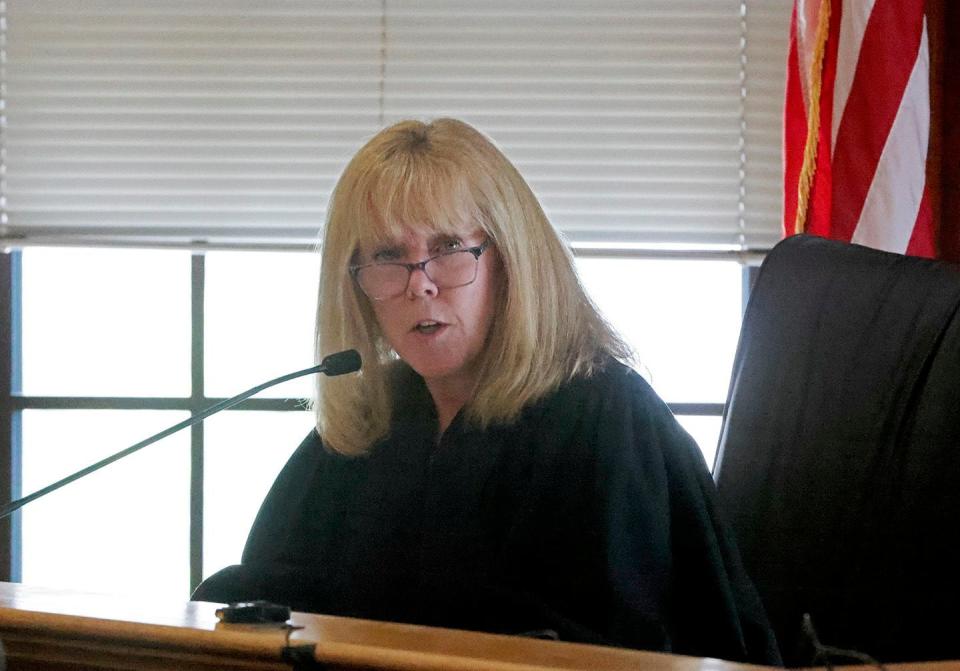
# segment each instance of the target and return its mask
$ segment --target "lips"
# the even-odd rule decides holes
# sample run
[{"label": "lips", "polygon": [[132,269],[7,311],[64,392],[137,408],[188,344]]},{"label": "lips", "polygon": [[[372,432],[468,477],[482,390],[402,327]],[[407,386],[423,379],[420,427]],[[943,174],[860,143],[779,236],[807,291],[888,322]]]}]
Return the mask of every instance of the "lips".
[{"label": "lips", "polygon": [[412,330],[423,335],[430,335],[435,333],[442,329],[447,324],[434,320],[427,319],[418,321],[414,326]]}]

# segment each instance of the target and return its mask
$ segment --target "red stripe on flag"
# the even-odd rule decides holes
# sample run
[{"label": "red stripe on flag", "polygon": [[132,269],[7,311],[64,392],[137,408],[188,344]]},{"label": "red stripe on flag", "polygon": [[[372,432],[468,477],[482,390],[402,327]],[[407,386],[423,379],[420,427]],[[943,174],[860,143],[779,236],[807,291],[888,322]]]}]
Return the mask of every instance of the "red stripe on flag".
[{"label": "red stripe on flag", "polygon": [[837,187],[834,191],[831,210],[831,237],[847,240],[851,238],[856,227],[879,160],[898,109],[919,48],[923,16],[923,0],[876,0],[863,37],[854,79],[838,131],[837,144],[833,152],[833,178]]},{"label": "red stripe on flag", "polygon": [[805,145],[807,130],[807,121],[799,72],[796,15],[797,10],[795,4],[791,20],[786,81],[786,91],[784,109],[784,127],[783,148],[784,170],[783,215],[783,231],[785,236],[793,235],[794,231],[797,207],[799,178],[803,161],[803,149]]}]

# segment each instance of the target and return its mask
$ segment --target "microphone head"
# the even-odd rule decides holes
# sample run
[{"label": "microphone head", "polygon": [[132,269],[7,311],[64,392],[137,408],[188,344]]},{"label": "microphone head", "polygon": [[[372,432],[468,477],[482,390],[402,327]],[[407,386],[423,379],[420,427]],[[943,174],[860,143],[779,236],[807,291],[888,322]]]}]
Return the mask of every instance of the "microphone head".
[{"label": "microphone head", "polygon": [[322,372],[329,376],[335,376],[353,372],[359,370],[361,366],[361,358],[358,352],[353,349],[327,355],[321,362]]}]

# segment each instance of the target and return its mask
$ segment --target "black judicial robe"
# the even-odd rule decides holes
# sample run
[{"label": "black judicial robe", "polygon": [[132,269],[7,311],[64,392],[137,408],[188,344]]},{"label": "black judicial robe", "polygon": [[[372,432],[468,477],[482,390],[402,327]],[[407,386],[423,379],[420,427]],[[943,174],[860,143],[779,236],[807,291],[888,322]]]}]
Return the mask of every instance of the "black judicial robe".
[{"label": "black judicial robe", "polygon": [[479,430],[457,417],[437,444],[437,417],[424,381],[404,365],[397,379],[402,389],[390,436],[362,457],[348,458],[325,449],[316,432],[311,432],[285,466],[262,505],[249,536],[240,565],[221,570],[198,587],[194,599],[220,601],[266,599],[286,604],[296,610],[505,633],[556,632],[560,639],[765,663],[780,661],[763,610],[726,529],[717,517],[713,482],[699,450],[647,383],[635,372],[614,361],[590,378],[577,378],[525,410],[516,423]]}]

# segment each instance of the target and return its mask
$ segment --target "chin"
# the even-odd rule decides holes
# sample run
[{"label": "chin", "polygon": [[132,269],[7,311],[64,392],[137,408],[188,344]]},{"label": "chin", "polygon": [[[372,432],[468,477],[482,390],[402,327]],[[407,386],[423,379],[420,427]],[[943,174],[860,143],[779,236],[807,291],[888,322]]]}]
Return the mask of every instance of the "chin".
[{"label": "chin", "polygon": [[418,361],[416,357],[406,358],[401,355],[401,357],[414,371],[426,380],[436,380],[464,375],[468,367],[462,362],[444,362],[433,359],[425,361]]}]

